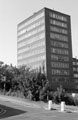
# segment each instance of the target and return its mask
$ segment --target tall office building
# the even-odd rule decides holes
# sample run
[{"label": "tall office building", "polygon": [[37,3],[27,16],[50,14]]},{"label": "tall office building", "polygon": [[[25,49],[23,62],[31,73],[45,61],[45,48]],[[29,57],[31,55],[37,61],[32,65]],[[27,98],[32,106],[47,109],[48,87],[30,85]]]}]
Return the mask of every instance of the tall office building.
[{"label": "tall office building", "polygon": [[43,68],[44,67],[46,74],[47,78],[50,82],[52,84],[52,88],[54,89],[60,85],[67,89],[72,89],[73,87],[73,73],[72,56],[72,52],[71,33],[71,23],[70,16],[56,11],[51,9],[45,8],[44,8],[39,11],[35,13],[31,16],[25,20],[18,24],[17,29],[17,62],[18,66],[23,65],[27,65],[33,69],[39,68],[39,67]]},{"label": "tall office building", "polygon": [[75,56],[75,58],[73,58],[73,68],[74,80],[74,87],[75,91],[78,91],[78,60]]}]

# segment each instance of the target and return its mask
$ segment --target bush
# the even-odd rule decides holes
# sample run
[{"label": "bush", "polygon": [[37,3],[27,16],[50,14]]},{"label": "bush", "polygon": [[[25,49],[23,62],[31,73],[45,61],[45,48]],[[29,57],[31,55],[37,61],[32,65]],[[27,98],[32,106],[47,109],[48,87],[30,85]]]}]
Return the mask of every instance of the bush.
[{"label": "bush", "polygon": [[73,100],[75,101],[75,105],[78,106],[78,99]]},{"label": "bush", "polygon": [[41,91],[40,93],[39,98],[41,101],[47,102],[47,93],[45,91],[44,95]]},{"label": "bush", "polygon": [[7,96],[11,96],[12,91],[11,90],[11,89],[7,92],[6,93]]},{"label": "bush", "polygon": [[29,89],[27,99],[32,100],[32,98],[33,96],[31,91]]},{"label": "bush", "polygon": [[64,98],[65,104],[68,105],[72,105],[76,106],[76,102],[74,98],[73,98],[71,94],[66,94]]},{"label": "bush", "polygon": [[61,103],[59,102],[64,101],[65,93],[65,91],[62,87],[61,85],[60,88],[57,88],[57,92],[56,90],[53,94],[53,102],[57,103]]},{"label": "bush", "polygon": [[59,89],[58,87],[56,92],[55,90],[54,94],[53,92],[49,92],[49,99],[53,101],[53,102],[57,104],[61,103],[61,101],[65,101],[65,104],[68,105],[74,105],[74,106],[78,104],[78,99],[76,100],[73,98],[71,94],[65,92],[65,91],[62,87],[61,85]]},{"label": "bush", "polygon": [[76,106],[78,106],[78,94],[76,93],[74,98],[73,98]]}]

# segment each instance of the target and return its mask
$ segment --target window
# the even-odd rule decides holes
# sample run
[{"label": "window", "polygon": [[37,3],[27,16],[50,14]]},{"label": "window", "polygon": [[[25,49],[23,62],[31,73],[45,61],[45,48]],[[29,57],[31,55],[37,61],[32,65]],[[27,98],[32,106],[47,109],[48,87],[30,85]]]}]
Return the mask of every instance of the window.
[{"label": "window", "polygon": [[51,48],[51,52],[54,53],[59,54],[68,55],[69,54],[68,50],[59,49],[57,48]]},{"label": "window", "polygon": [[62,22],[58,22],[60,21],[50,19],[50,24],[58,26],[65,28],[67,28],[67,24]]},{"label": "window", "polygon": [[27,50],[26,52],[24,51],[20,52],[22,51],[18,51],[18,58],[22,56],[24,57],[22,58],[32,57],[30,56],[38,55],[44,53],[45,53],[45,46],[41,46],[41,47],[34,49],[33,50],[28,52]]},{"label": "window", "polygon": [[68,77],[69,73],[69,70],[62,70],[56,69],[52,69],[52,75],[67,75]]},{"label": "window", "polygon": [[31,44],[35,42],[40,41],[45,38],[45,33],[43,31],[42,33],[32,37],[30,39],[26,39],[22,41],[19,41],[18,44],[18,48],[25,46],[29,44]]},{"label": "window", "polygon": [[63,41],[67,42],[68,41],[68,37],[63,35],[52,33],[50,33],[50,38]]},{"label": "window", "polygon": [[58,82],[58,78],[57,77],[53,77],[51,78],[52,82]]},{"label": "window", "polygon": [[31,60],[31,58],[25,59],[25,60],[28,64],[33,63],[40,61],[46,60],[45,59],[45,55],[41,55],[37,56],[33,56]]},{"label": "window", "polygon": [[69,82],[69,77],[64,77],[60,76],[62,77],[52,77],[52,82],[60,82],[58,81],[63,82]]},{"label": "window", "polygon": [[28,52],[27,51],[29,52],[31,49],[31,51],[36,48],[38,48],[45,45],[45,43],[44,39],[42,40],[37,42],[33,44],[28,44],[24,47],[23,47],[20,49],[18,49],[22,52],[20,53],[24,52]]},{"label": "window", "polygon": [[51,54],[51,60],[54,61],[61,61],[64,62],[62,61],[67,62],[69,61],[69,57],[68,56],[64,56],[54,55]]},{"label": "window", "polygon": [[34,56],[33,55],[32,59],[30,58],[22,59],[18,59],[19,62],[22,62],[27,64],[28,65],[32,65],[30,66],[41,64],[42,66],[42,62],[45,61],[45,53],[44,55]]},{"label": "window", "polygon": [[77,78],[78,78],[78,74],[74,74],[74,77]]},{"label": "window", "polygon": [[31,36],[40,32],[44,30],[45,28],[44,24],[43,26],[41,26],[32,31],[27,33],[28,34],[21,35],[23,36],[18,37],[18,41],[20,41]]},{"label": "window", "polygon": [[73,67],[73,71],[76,72],[78,72],[78,67],[74,66],[76,67]]},{"label": "window", "polygon": [[76,65],[76,62],[73,61],[73,65]]},{"label": "window", "polygon": [[56,47],[67,48],[68,48],[68,44],[66,43],[54,41],[51,41],[51,45]]},{"label": "window", "polygon": [[54,62],[51,62],[51,67],[58,68],[69,68],[69,64],[67,63]]},{"label": "window", "polygon": [[56,32],[64,34],[68,34],[68,31],[65,29],[60,28],[52,26],[50,26],[50,30]]},{"label": "window", "polygon": [[50,11],[49,15],[52,19],[53,18],[63,21],[67,22],[67,18],[65,16],[54,13],[51,13]]},{"label": "window", "polygon": [[27,27],[26,27],[18,32],[18,36],[19,36],[27,32],[28,32],[33,29],[40,26],[41,25],[43,25],[44,21],[44,19],[42,19],[38,21]]},{"label": "window", "polygon": [[77,70],[76,67],[73,67],[73,71],[76,71]]}]

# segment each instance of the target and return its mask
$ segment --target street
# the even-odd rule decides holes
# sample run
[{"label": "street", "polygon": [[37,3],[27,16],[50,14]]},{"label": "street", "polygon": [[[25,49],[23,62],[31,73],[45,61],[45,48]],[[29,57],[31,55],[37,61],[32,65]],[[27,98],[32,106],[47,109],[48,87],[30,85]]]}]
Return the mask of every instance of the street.
[{"label": "street", "polygon": [[[4,96],[4,100],[0,99],[0,110],[1,108],[0,113],[0,119],[7,120],[78,120],[78,113],[72,112],[60,112],[60,110],[54,109],[50,110],[46,110],[42,107],[33,106],[32,108],[32,104],[31,106],[32,102],[30,102],[30,106],[22,105],[23,102],[21,100],[21,105],[16,103],[14,103],[8,100],[6,100],[6,96]],[[37,101],[36,104],[37,106]],[[34,103],[35,105],[35,102]],[[71,110],[71,107],[70,108]]]},{"label": "street", "polygon": [[1,108],[0,115],[0,119],[5,118],[12,116],[14,116],[25,113],[27,111],[24,111],[13,108],[3,105],[0,104],[0,110]]}]

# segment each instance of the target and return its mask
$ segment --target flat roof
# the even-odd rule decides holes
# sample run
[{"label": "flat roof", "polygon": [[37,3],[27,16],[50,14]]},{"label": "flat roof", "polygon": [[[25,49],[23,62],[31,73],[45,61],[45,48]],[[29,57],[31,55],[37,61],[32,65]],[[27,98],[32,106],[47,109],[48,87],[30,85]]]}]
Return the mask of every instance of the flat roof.
[{"label": "flat roof", "polygon": [[57,11],[56,10],[45,7],[39,10],[40,11],[35,12],[30,16],[19,23],[17,26],[19,26],[23,23],[29,20],[37,15],[42,12],[46,10],[51,11],[53,11],[62,15],[70,17],[70,15],[65,14],[61,12]]}]

